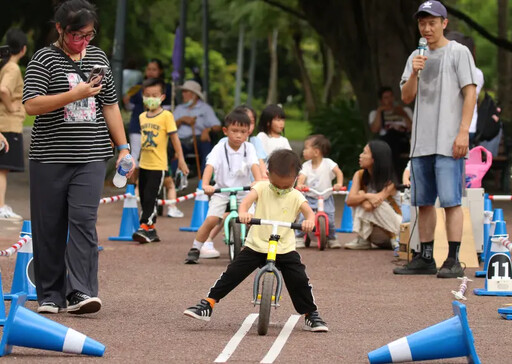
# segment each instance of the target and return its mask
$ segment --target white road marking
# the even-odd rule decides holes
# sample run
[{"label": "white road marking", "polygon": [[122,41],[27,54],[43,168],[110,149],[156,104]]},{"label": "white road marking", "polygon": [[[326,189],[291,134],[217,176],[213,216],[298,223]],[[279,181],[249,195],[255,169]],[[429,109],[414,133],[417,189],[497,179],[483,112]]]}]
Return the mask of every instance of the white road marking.
[{"label": "white road marking", "polygon": [[264,363],[268,364],[273,363],[280,353],[292,331],[299,319],[301,315],[291,315],[276,339],[268,352],[265,356],[260,363]]},{"label": "white road marking", "polygon": [[215,359],[214,363],[225,363],[229,359],[236,349],[244,337],[250,329],[252,325],[258,316],[258,314],[255,313],[251,314],[245,319],[240,328],[230,340],[225,347],[219,356]]}]

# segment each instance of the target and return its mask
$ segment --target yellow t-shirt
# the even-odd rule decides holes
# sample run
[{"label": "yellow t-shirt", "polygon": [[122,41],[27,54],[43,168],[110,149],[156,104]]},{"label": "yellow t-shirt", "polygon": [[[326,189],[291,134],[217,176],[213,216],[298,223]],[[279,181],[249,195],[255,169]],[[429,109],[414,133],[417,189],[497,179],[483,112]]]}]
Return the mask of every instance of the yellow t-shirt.
[{"label": "yellow t-shirt", "polygon": [[[294,222],[300,211],[300,206],[307,200],[302,193],[295,189],[284,195],[280,196],[270,189],[270,182],[266,181],[261,181],[251,188],[256,191],[258,195],[254,217],[269,220],[273,220],[287,222]],[[267,253],[268,249],[268,240],[272,232],[272,226],[268,225],[256,225],[251,227],[244,245],[258,252]],[[280,237],[277,248],[277,254],[284,254],[289,252],[295,250],[295,234],[293,230],[285,227],[278,227],[278,234]]]},{"label": "yellow t-shirt", "polygon": [[21,102],[23,93],[23,80],[21,72],[18,65],[14,62],[8,61],[0,71],[0,86],[7,88],[10,92],[12,100],[16,105],[15,108],[21,107],[19,111],[13,113],[9,112],[4,104],[0,101],[0,131],[5,132],[21,133],[23,129],[23,122],[25,118],[25,109]]},{"label": "yellow t-shirt", "polygon": [[168,170],[167,149],[169,134],[177,132],[176,124],[172,113],[166,110],[164,110],[157,115],[152,117],[148,117],[146,112],[142,113],[139,117],[141,128],[141,149],[139,166],[144,169],[151,170]]}]

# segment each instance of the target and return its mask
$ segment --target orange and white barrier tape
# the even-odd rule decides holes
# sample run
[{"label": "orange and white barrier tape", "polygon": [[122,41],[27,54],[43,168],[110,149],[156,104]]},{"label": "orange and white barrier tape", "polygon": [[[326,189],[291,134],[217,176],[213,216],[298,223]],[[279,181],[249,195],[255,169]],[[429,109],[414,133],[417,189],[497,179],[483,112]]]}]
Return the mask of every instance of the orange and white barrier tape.
[{"label": "orange and white barrier tape", "polygon": [[204,191],[202,190],[201,190],[178,198],[177,199],[169,200],[165,200],[159,199],[158,201],[158,205],[167,205],[174,204],[188,200],[196,197],[202,195],[204,195]]},{"label": "orange and white barrier tape", "polygon": [[128,193],[129,194],[125,194],[114,196],[108,197],[100,199],[100,204],[106,204],[114,202],[121,201],[127,198],[131,198],[135,197],[133,195]]},{"label": "orange and white barrier tape", "polygon": [[4,256],[9,257],[11,256],[24,246],[27,243],[32,241],[32,238],[28,236],[26,236],[19,238],[21,239],[9,248],[5,250],[1,250],[0,252],[0,256]]},{"label": "orange and white barrier tape", "polygon": [[512,195],[488,195],[489,199],[493,201],[508,201],[512,200]]},{"label": "orange and white barrier tape", "polygon": [[508,240],[508,238],[501,236],[503,237],[491,238],[491,240],[493,243],[497,243],[502,245],[508,250],[512,253],[512,242]]}]

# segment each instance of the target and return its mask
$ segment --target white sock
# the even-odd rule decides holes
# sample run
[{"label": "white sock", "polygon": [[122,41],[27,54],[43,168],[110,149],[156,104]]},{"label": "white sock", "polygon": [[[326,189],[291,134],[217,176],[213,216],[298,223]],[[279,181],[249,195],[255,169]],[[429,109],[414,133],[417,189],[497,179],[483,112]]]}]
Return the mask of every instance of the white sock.
[{"label": "white sock", "polygon": [[203,243],[196,240],[194,240],[193,245],[192,249],[193,248],[197,248],[196,249],[200,250],[203,245]]}]

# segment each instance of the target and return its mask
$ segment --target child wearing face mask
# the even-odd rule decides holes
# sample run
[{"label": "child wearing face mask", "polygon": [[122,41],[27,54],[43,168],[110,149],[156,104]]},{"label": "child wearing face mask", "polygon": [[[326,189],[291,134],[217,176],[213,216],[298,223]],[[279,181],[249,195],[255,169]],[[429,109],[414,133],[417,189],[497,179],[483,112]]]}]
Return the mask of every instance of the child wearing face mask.
[{"label": "child wearing face mask", "polygon": [[180,142],[178,137],[176,124],[172,113],[162,108],[161,104],[165,97],[165,83],[160,79],[151,78],[144,81],[142,85],[143,93],[143,102],[148,111],[143,113],[139,117],[141,129],[141,144],[139,180],[139,191],[142,210],[139,229],[133,234],[132,239],[142,244],[160,241],[154,226],[157,216],[157,198],[162,187],[165,175],[168,168],[167,151],[169,137],[177,156],[179,167],[184,173],[188,175],[188,168],[185,162]]},{"label": "child wearing face mask", "polygon": [[[244,199],[239,208],[239,217],[241,222],[248,223],[253,216],[248,212],[253,203],[257,202],[254,217],[262,219],[289,222],[294,222],[300,211],[306,217],[301,226],[305,232],[311,232],[314,226],[314,214],[305,197],[297,190],[293,188],[301,167],[300,160],[294,152],[282,149],[275,151],[268,159],[268,181],[262,181],[253,186],[249,194]],[[272,231],[272,226],[255,225],[251,227],[245,243],[245,247],[228,266],[226,270],[210,289],[206,298],[201,300],[199,304],[185,310],[184,315],[201,320],[209,321],[215,304],[221,300],[257,268],[264,265],[267,257],[268,239]],[[320,318],[306,271],[300,256],[295,248],[295,239],[293,230],[285,228],[279,228],[278,233],[280,237],[277,247],[276,266],[281,272],[295,309],[298,313],[306,315],[303,330],[317,332],[328,332],[327,324]]]},{"label": "child wearing face mask", "polygon": [[286,149],[290,150],[292,149],[287,138],[282,135],[285,125],[285,114],[283,109],[277,105],[268,105],[263,110],[259,120],[258,129],[259,133],[257,135],[263,145],[264,150],[268,156],[274,151],[278,149]]}]

